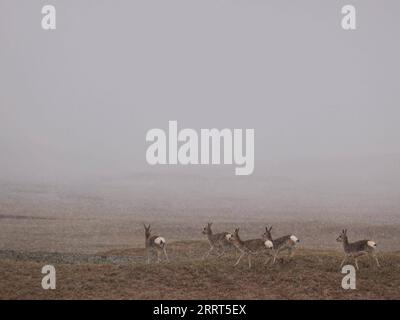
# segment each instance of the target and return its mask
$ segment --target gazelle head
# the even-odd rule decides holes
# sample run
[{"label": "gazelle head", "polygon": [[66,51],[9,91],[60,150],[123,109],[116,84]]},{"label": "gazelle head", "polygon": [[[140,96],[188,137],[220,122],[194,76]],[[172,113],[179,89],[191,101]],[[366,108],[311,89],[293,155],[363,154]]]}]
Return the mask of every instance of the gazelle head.
[{"label": "gazelle head", "polygon": [[343,229],[342,231],[336,240],[338,242],[342,242],[347,241],[347,229]]},{"label": "gazelle head", "polygon": [[268,226],[264,229],[266,230],[264,234],[263,232],[262,238],[263,236],[263,239],[272,241],[272,236],[271,234],[272,226],[268,228]]},{"label": "gazelle head", "polygon": [[150,223],[147,227],[144,223],[143,225],[145,229],[145,234],[146,238],[150,237],[151,233],[151,228]]},{"label": "gazelle head", "polygon": [[236,242],[240,241],[239,232],[239,228],[236,228],[233,234],[231,235],[230,240],[231,241],[235,243],[238,243]]},{"label": "gazelle head", "polygon": [[202,232],[205,235],[210,235],[212,234],[212,230],[211,229],[212,223],[207,223],[207,224],[204,228]]}]

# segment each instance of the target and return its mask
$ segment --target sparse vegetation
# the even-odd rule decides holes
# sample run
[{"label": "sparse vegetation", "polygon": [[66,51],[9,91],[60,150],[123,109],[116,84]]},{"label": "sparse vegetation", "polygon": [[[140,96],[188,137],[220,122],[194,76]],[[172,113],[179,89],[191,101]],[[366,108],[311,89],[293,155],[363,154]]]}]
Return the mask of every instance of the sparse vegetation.
[{"label": "sparse vegetation", "polygon": [[[311,298],[322,299],[400,299],[400,262],[399,241],[400,219],[395,207],[392,211],[379,210],[372,216],[358,208],[352,211],[348,208],[323,210],[319,207],[299,208],[298,213],[274,211],[270,199],[239,196],[246,189],[240,180],[229,180],[229,185],[236,185],[237,193],[229,191],[223,198],[213,187],[219,180],[207,185],[195,179],[190,179],[196,185],[183,193],[160,193],[154,200],[154,187],[172,192],[174,188],[167,188],[171,181],[146,175],[129,181],[126,186],[117,181],[114,187],[98,185],[95,190],[68,188],[30,188],[23,186],[0,185],[0,299],[174,299],[307,299]],[[207,221],[214,221],[213,233],[232,232],[239,227],[242,239],[254,239],[262,236],[267,225],[274,225],[274,235],[295,234],[301,240],[292,260],[288,261],[285,253],[280,254],[274,266],[263,266],[265,256],[254,257],[251,270],[243,260],[237,267],[233,266],[238,257],[233,247],[218,260],[216,251],[206,260],[201,259],[211,246],[202,231]],[[351,230],[350,239],[372,239],[377,242],[378,257],[382,267],[378,269],[375,262],[368,257],[359,258],[360,270],[357,274],[357,290],[346,291],[341,288],[342,275],[339,269],[344,254],[342,245],[335,241],[340,231],[347,227]],[[143,223],[152,224],[157,235],[165,237],[170,263],[146,265],[146,258]],[[41,289],[41,268],[46,264],[55,265],[57,273],[57,289],[53,291]],[[174,180],[186,187],[189,179]],[[355,263],[351,259],[345,263]]]},{"label": "sparse vegetation", "polygon": [[341,288],[342,275],[339,268],[342,255],[339,251],[302,249],[297,250],[292,260],[288,261],[285,257],[273,266],[265,267],[262,258],[255,259],[253,267],[250,271],[245,263],[234,267],[235,255],[232,251],[219,259],[214,256],[205,260],[201,260],[201,253],[209,249],[206,241],[179,241],[169,245],[171,262],[145,265],[145,249],[114,250],[97,254],[101,259],[93,259],[88,263],[81,259],[67,260],[60,253],[59,262],[55,264],[57,271],[57,290],[44,290],[40,287],[42,260],[32,258],[28,260],[19,259],[17,255],[8,257],[3,254],[0,259],[0,270],[2,277],[0,284],[0,299],[191,299],[367,299],[400,299],[400,278],[397,272],[400,266],[400,252],[380,253],[382,267],[378,269],[368,258],[361,258],[359,262],[361,269],[357,274],[357,289],[346,291]]}]

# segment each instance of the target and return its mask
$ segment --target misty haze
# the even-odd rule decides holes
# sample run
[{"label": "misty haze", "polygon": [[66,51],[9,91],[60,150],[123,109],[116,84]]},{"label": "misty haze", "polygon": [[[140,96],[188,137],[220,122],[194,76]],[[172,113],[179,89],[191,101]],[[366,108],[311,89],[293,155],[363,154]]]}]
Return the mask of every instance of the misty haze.
[{"label": "misty haze", "polygon": [[[357,1],[358,29],[347,33],[340,26],[340,7],[334,2],[308,1],[151,1],[54,1],[57,9],[57,30],[43,31],[40,26],[42,1],[19,2],[2,0],[0,7],[0,257],[10,251],[93,254],[144,247],[143,223],[149,223],[170,242],[205,239],[201,232],[206,222],[213,221],[216,230],[232,232],[239,225],[244,238],[261,236],[266,224],[273,224],[277,234],[294,233],[300,237],[302,246],[313,249],[343,250],[335,240],[341,230],[348,227],[352,239],[376,238],[382,251],[398,251],[400,236],[400,110],[398,18],[399,1],[385,1],[385,8],[372,1]],[[234,176],[235,165],[149,165],[146,161],[146,133],[153,128],[167,129],[169,120],[177,120],[180,128],[254,129],[255,171],[249,176]]]}]

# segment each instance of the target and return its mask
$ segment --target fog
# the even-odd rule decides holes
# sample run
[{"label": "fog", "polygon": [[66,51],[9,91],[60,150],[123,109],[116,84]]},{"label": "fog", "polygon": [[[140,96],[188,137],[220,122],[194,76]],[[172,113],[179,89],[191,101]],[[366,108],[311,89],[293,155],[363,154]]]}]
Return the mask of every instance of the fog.
[{"label": "fog", "polygon": [[[136,196],[143,189],[150,198],[153,190],[171,200],[186,197],[203,201],[218,194],[251,204],[258,201],[263,209],[270,204],[277,208],[308,208],[315,205],[397,212],[400,205],[400,127],[399,64],[400,48],[398,39],[400,2],[396,1],[351,1],[357,10],[357,31],[344,31],[340,26],[342,1],[182,1],[50,1],[57,9],[57,29],[49,32],[41,29],[41,8],[49,1],[23,1],[1,0],[0,5],[0,178],[1,184],[86,185],[97,186],[104,184],[126,186],[126,180],[131,185],[124,190],[128,199],[131,190]],[[236,177],[232,166],[149,166],[146,162],[146,132],[153,128],[167,129],[169,120],[177,120],[180,128],[255,128],[255,169],[252,176]],[[155,181],[151,189],[147,181]]]}]

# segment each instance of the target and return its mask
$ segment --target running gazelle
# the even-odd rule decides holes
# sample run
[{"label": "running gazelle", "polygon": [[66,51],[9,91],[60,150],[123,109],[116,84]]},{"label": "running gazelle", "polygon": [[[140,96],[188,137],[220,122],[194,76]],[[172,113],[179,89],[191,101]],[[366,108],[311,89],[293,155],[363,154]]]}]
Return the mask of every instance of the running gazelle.
[{"label": "running gazelle", "polygon": [[169,259],[166,250],[166,241],[164,237],[161,237],[157,235],[151,235],[150,223],[147,227],[144,223],[145,233],[145,245],[147,256],[147,264],[151,263],[150,262],[150,257],[152,253],[156,252],[157,254],[157,262],[158,264],[161,260],[160,256],[162,252],[163,252],[167,261],[169,261]]},{"label": "running gazelle", "polygon": [[341,263],[340,268],[341,268],[348,257],[354,257],[357,270],[359,270],[358,262],[358,258],[364,255],[368,255],[374,259],[378,268],[380,265],[375,251],[377,246],[376,242],[369,240],[362,240],[351,243],[348,240],[347,233],[347,229],[344,229],[340,234],[336,240],[339,242],[342,242],[345,256]]},{"label": "running gazelle", "polygon": [[210,245],[210,249],[204,254],[203,259],[207,258],[214,250],[221,250],[217,257],[220,257],[225,253],[226,249],[234,247],[230,241],[231,236],[233,235],[227,232],[223,232],[214,234],[211,229],[212,223],[207,223],[202,232],[205,236],[206,235]]},{"label": "running gazelle", "polygon": [[260,239],[242,240],[239,235],[239,228],[236,228],[234,233],[230,239],[237,248],[241,253],[234,266],[238,265],[243,256],[247,254],[249,269],[252,266],[251,261],[251,256],[263,253],[269,255],[269,250],[273,248],[273,244],[270,240]]},{"label": "running gazelle", "polygon": [[[263,234],[263,238],[272,242],[273,244],[272,255],[273,259],[272,264],[274,264],[278,255],[282,252],[287,250],[290,258],[293,256],[293,253],[296,245],[299,241],[299,239],[294,235],[293,234],[280,237],[276,239],[273,239],[271,234],[272,226],[269,229],[268,226],[264,229],[267,231]],[[268,259],[267,263],[271,260],[269,259]]]}]

